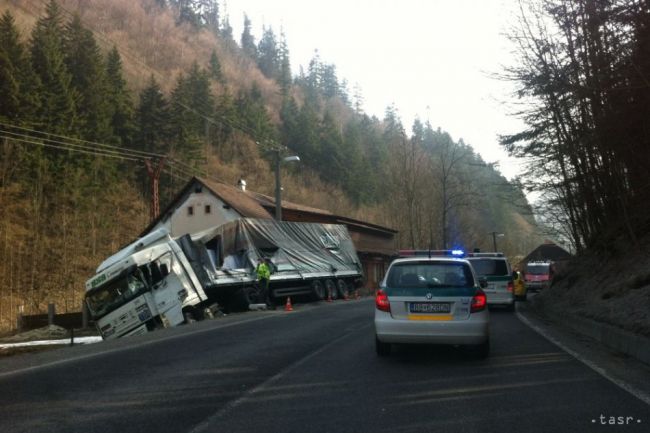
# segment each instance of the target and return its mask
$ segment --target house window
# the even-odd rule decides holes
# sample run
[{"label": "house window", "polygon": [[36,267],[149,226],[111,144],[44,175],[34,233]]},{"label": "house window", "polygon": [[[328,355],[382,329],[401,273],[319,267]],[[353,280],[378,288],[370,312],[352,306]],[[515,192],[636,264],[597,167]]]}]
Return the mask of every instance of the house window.
[{"label": "house window", "polygon": [[192,216],[194,213],[194,211],[193,206],[188,206],[187,210],[188,212],[188,216]]},{"label": "house window", "polygon": [[211,212],[211,206],[209,205],[205,205],[205,214],[210,214]]}]

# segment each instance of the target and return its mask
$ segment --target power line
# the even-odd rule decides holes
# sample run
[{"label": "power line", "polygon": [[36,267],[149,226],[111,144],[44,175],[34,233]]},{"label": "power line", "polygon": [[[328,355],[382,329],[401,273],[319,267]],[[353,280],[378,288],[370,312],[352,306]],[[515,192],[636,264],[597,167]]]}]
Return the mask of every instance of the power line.
[{"label": "power line", "polygon": [[95,156],[110,157],[124,160],[139,161],[139,159],[135,158],[131,158],[119,155],[104,154],[86,150],[70,148],[68,147],[45,143],[40,141],[36,141],[28,140],[24,138],[18,138],[2,134],[2,131],[0,131],[0,138],[8,139],[14,141],[46,147],[75,152],[93,155]]},{"label": "power line", "polygon": [[61,148],[71,150],[80,149],[97,154],[112,156],[118,156],[135,160],[147,159],[141,156],[135,155],[124,152],[120,152],[109,150],[92,148],[84,145],[57,140],[55,140],[16,133],[2,129],[0,129],[0,132],[4,133],[6,138],[23,139],[29,139],[40,140],[44,143],[53,146],[57,146]]},{"label": "power line", "polygon": [[[85,143],[104,148],[113,149],[126,153],[132,153],[134,156],[139,155],[150,157],[164,157],[165,155],[133,149],[91,141],[61,135],[29,128],[1,121],[0,119],[0,125],[14,129],[16,129],[41,135],[45,135],[64,139],[81,143]],[[51,140],[46,137],[42,139]],[[39,136],[34,138],[40,138]]]},{"label": "power line", "polygon": [[[149,155],[157,157],[166,158],[167,164],[170,168],[188,177],[192,177],[198,175],[217,182],[224,183],[228,183],[220,179],[209,175],[206,171],[199,168],[191,166],[175,158],[168,157],[161,154],[142,152],[131,149],[125,151],[121,148],[100,143],[86,141],[59,135],[55,135],[63,140],[56,140],[30,135],[17,133],[0,128],[0,138],[6,139],[28,144],[39,145],[44,147],[86,154],[103,157],[108,157],[132,161],[138,161],[143,162],[150,159]],[[102,145],[111,149],[95,148],[87,144]],[[44,132],[36,130],[29,130],[32,132],[43,135],[48,134]],[[143,153],[139,156],[137,153]]]},{"label": "power line", "polygon": [[[33,133],[36,135],[22,134],[0,127],[0,131],[10,135],[15,138],[27,138],[41,140],[68,148],[78,148],[87,150],[99,154],[119,155],[135,159],[144,160],[148,158],[169,158],[169,161],[192,170],[200,170],[174,158],[170,158],[166,155],[152,152],[148,152],[96,142],[79,139],[58,134],[54,134],[24,127],[0,121],[0,125],[7,127]],[[46,136],[56,137],[63,140],[55,140]]]}]

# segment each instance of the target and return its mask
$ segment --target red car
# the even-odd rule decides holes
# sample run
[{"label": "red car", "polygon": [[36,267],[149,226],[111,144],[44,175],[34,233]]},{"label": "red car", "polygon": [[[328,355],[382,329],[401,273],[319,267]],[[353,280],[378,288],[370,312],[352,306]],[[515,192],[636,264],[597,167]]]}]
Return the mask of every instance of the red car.
[{"label": "red car", "polygon": [[526,286],[529,290],[541,290],[549,287],[552,276],[552,269],[551,262],[530,262],[526,265],[525,276],[524,278]]}]

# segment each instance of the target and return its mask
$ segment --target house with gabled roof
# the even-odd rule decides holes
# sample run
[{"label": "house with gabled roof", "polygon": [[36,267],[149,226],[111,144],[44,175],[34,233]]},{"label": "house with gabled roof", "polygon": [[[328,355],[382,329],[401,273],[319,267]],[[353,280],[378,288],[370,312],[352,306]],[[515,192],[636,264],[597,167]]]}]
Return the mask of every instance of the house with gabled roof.
[{"label": "house with gabled roof", "polygon": [[526,263],[536,261],[551,261],[556,262],[570,259],[572,257],[571,253],[555,243],[549,240],[548,240],[537,247],[526,256],[521,262]]},{"label": "house with gabled roof", "polygon": [[[165,227],[175,237],[199,231],[241,218],[273,219],[275,212],[275,201],[273,197],[247,190],[245,182],[240,180],[238,187],[200,177],[193,177],[178,193],[161,214],[146,227],[141,236],[159,228]],[[395,242],[396,230],[371,223],[333,214],[329,211],[282,200],[283,221],[309,222],[346,225],[362,264],[367,288],[376,289],[396,251]]]}]

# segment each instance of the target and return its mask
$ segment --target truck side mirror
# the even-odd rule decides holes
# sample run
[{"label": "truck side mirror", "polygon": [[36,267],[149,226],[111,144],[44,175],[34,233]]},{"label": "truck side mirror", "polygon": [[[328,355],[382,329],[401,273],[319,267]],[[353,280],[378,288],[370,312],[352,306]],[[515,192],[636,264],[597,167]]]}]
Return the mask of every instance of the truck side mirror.
[{"label": "truck side mirror", "polygon": [[165,277],[169,274],[169,270],[168,269],[167,264],[164,263],[160,265],[160,271],[163,278]]},{"label": "truck side mirror", "polygon": [[479,280],[479,286],[482,288],[486,288],[488,285],[487,278],[485,277],[480,277]]}]

